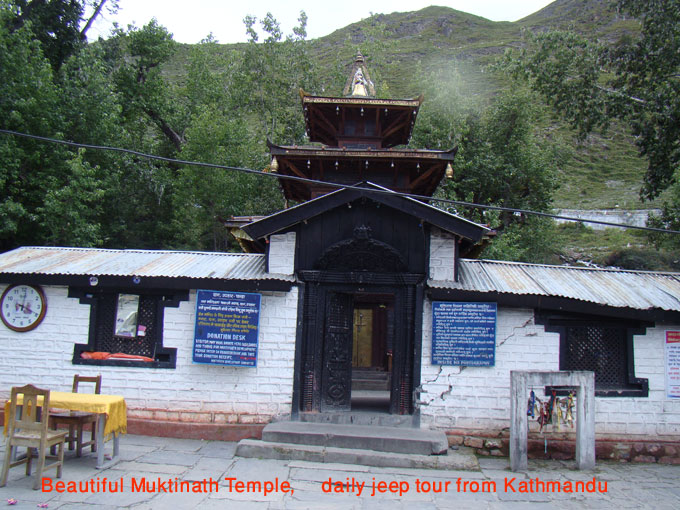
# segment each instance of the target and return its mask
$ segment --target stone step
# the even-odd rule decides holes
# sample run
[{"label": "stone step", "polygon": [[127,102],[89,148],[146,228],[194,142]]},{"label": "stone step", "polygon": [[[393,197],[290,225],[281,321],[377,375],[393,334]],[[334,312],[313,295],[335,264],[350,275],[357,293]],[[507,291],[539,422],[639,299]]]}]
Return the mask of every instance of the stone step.
[{"label": "stone step", "polygon": [[360,379],[352,378],[351,387],[352,390],[361,390],[384,391],[390,389],[389,384],[389,379],[380,379],[372,378]]},{"label": "stone step", "polygon": [[351,464],[381,467],[424,469],[459,470],[479,470],[479,464],[472,449],[462,447],[445,455],[423,455],[385,452],[347,448],[342,448],[314,445],[302,445],[287,443],[270,442],[250,439],[244,439],[239,442],[236,449],[235,455],[239,457],[286,460],[298,460],[312,462]]},{"label": "stone step", "polygon": [[351,389],[354,390],[361,390],[384,391],[390,389],[390,373],[382,370],[356,368],[352,370]]},{"label": "stone step", "polygon": [[351,425],[379,426],[412,428],[420,426],[416,417],[412,415],[400,415],[385,413],[380,413],[356,411],[348,412],[326,412],[322,413],[302,412],[299,415],[299,421],[303,422]]},{"label": "stone step", "polygon": [[309,445],[339,448],[360,449],[396,453],[427,455],[437,455],[446,454],[448,450],[448,441],[444,432],[424,429],[377,426],[351,425],[330,424],[288,421],[270,423],[263,429],[262,440],[266,442],[286,443],[300,445]]},{"label": "stone step", "polygon": [[370,370],[352,369],[352,379],[359,379],[366,380],[364,379],[381,380],[385,380],[389,379],[390,374],[388,372],[377,370]]}]

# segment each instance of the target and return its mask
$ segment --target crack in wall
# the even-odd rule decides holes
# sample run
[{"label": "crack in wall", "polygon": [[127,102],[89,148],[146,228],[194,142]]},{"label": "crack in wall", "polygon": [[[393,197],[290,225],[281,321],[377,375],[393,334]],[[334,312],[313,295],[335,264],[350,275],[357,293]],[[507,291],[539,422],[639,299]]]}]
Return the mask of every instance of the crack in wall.
[{"label": "crack in wall", "polygon": [[[438,399],[445,400],[445,396],[451,394],[453,389],[453,385],[450,378],[459,374],[468,367],[462,366],[458,368],[458,372],[454,373],[449,372],[445,375],[448,388],[437,395],[434,396],[427,401],[420,400],[416,401],[416,406],[418,407],[431,405],[429,404]],[[438,374],[437,374],[434,379],[424,382],[416,388],[416,392],[420,393],[425,385],[430,384],[436,384],[442,376],[444,366],[440,365]]]},{"label": "crack in wall", "polygon": [[[524,329],[528,326],[534,324],[534,316],[525,321],[522,325],[513,327],[512,333],[500,342],[498,344],[496,348],[498,349],[500,347],[505,343],[512,338],[516,336],[517,329]],[[524,335],[526,336],[537,336],[536,331],[531,333]]]},{"label": "crack in wall", "polygon": [[[416,400],[416,407],[418,408],[429,405],[436,400],[440,399],[444,401],[446,396],[451,394],[453,387],[451,377],[459,375],[468,367],[461,365],[455,373],[450,372],[445,375],[448,388],[426,401],[419,399]],[[532,316],[519,326],[513,327],[512,333],[498,343],[495,349],[499,348],[509,340],[517,335],[517,329],[525,329],[527,326],[534,325],[534,317]],[[442,377],[444,366],[440,365],[439,370],[434,379],[426,381],[415,388],[415,391],[419,396],[425,385],[434,384],[438,383],[440,377]],[[526,333],[525,336],[537,336],[536,332]]]}]

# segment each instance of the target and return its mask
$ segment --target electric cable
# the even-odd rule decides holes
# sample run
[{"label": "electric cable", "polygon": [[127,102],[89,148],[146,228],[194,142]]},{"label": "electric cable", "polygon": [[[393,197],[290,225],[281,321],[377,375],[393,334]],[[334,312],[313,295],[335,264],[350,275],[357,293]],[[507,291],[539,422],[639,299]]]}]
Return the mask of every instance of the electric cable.
[{"label": "electric cable", "polygon": [[[356,185],[348,185],[276,173],[270,173],[248,168],[193,161],[164,157],[124,148],[109,146],[87,144],[18,132],[12,130],[0,129],[0,133],[32,139],[49,143],[54,143],[79,148],[95,150],[104,150],[129,154],[143,158],[181,165],[228,170],[275,178],[320,185],[341,189],[358,189],[366,191],[367,188]],[[680,234],[680,231],[676,230],[634,225],[627,225],[599,220],[578,218],[531,210],[473,203],[469,202],[400,192],[384,189],[369,189],[371,193],[395,195],[422,201],[444,203],[467,208],[474,208],[531,215],[580,223],[589,223],[621,228],[672,234]]]}]

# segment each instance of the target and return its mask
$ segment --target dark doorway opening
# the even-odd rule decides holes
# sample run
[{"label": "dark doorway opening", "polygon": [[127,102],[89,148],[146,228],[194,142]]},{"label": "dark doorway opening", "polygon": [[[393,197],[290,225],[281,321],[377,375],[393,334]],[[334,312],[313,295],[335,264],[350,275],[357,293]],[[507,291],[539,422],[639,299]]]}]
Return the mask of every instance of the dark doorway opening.
[{"label": "dark doorway opening", "polygon": [[352,351],[351,409],[376,412],[389,412],[390,408],[394,341],[394,294],[355,294],[353,298]]}]

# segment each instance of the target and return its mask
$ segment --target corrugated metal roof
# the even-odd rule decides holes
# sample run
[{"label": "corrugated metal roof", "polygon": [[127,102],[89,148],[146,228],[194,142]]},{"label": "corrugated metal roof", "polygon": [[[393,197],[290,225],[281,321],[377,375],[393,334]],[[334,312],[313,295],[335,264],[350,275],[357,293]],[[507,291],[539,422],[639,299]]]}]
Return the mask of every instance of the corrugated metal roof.
[{"label": "corrugated metal roof", "polygon": [[[555,266],[499,261],[462,259],[459,268],[459,282],[428,280],[429,287],[479,292],[560,297],[610,306],[643,310],[654,309],[680,311],[680,273],[633,271]],[[141,250],[118,250],[83,248],[43,247],[22,247],[0,255],[0,273],[59,275],[128,276],[210,279],[295,281],[293,276],[267,273],[265,269],[265,255],[259,254]]]},{"label": "corrugated metal roof", "polygon": [[494,292],[521,295],[535,295],[567,298],[616,307],[624,307],[644,310],[651,309],[659,309],[671,311],[680,311],[680,273],[672,273],[584,268],[483,260],[461,260],[459,267],[459,282],[428,280],[429,287],[480,292]]},{"label": "corrugated metal roof", "polygon": [[0,255],[0,273],[59,275],[128,276],[212,279],[269,280],[295,281],[293,276],[269,273],[265,272],[265,256],[261,254],[144,250],[120,250],[85,248],[43,247],[22,247]]}]

